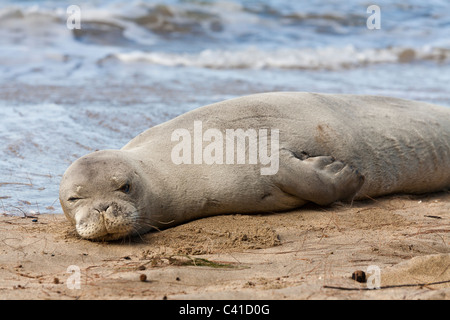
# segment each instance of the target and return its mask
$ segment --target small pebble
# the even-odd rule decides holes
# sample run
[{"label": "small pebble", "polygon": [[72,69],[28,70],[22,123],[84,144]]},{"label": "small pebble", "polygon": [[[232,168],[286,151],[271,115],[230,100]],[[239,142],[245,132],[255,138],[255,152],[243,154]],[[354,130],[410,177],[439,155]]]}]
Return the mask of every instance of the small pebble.
[{"label": "small pebble", "polygon": [[32,219],[32,222],[38,222],[38,219]]},{"label": "small pebble", "polygon": [[141,274],[140,277],[140,281],[142,282],[146,282],[147,280],[147,276],[145,274]]},{"label": "small pebble", "polygon": [[367,281],[366,279],[366,275],[364,271],[358,270],[352,273],[352,279],[356,281],[361,283],[365,283]]}]

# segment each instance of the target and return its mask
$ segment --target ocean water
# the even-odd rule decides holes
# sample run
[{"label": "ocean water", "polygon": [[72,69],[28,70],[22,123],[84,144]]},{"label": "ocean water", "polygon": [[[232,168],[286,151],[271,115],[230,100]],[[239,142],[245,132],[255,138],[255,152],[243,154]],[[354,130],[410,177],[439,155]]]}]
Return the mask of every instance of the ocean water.
[{"label": "ocean water", "polygon": [[[420,1],[333,1],[247,0],[211,1],[203,0],[135,1],[118,0],[76,1],[70,0],[4,1],[0,6],[0,213],[27,214],[61,212],[58,200],[59,181],[66,168],[80,156],[98,149],[118,149],[145,129],[200,106],[233,97],[265,91],[306,91],[386,95],[450,106],[450,2],[442,0]],[[366,12],[370,4],[380,7],[380,29],[369,29],[366,22],[373,12]],[[73,13],[66,10],[76,4],[80,10],[81,29],[70,29]]]}]

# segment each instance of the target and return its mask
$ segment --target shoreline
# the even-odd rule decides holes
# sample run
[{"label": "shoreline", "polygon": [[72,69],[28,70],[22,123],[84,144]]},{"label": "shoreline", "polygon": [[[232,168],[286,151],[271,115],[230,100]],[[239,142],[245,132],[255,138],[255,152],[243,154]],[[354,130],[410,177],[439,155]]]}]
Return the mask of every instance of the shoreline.
[{"label": "shoreline", "polygon": [[[337,203],[329,207],[309,205],[290,212],[260,215],[225,215],[201,219],[158,232],[152,232],[137,238],[107,243],[79,239],[62,214],[38,214],[34,219],[8,215],[0,217],[1,241],[0,268],[0,298],[6,299],[253,299],[450,299],[450,264],[449,236],[450,232],[450,191],[431,194],[418,196],[396,195],[348,204]],[[367,290],[367,284],[355,282],[350,275],[357,270],[368,271],[369,266],[379,267],[382,290]],[[416,284],[443,282],[439,284],[422,286]]]}]

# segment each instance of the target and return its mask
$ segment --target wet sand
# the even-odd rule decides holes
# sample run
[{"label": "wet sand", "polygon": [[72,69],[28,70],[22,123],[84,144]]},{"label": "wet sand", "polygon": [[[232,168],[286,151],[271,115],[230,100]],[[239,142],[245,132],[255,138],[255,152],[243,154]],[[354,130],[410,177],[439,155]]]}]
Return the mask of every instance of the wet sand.
[{"label": "wet sand", "polygon": [[[450,299],[450,191],[421,196],[398,195],[348,204],[337,203],[329,207],[308,206],[291,212],[262,215],[227,215],[198,220],[173,228],[114,243],[92,242],[78,238],[62,214],[44,214],[33,217],[0,216],[0,298],[5,299]],[[369,283],[359,283],[350,278],[355,270],[368,271],[369,266],[378,267],[380,278],[374,273],[368,272]],[[368,286],[381,286],[380,290],[368,290]]]}]

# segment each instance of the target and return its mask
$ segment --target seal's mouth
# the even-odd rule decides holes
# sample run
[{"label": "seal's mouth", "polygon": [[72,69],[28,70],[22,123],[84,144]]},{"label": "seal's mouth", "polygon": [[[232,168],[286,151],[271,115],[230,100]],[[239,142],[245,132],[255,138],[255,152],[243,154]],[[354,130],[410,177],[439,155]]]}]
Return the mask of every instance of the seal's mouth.
[{"label": "seal's mouth", "polygon": [[[81,223],[76,225],[76,230],[79,235],[84,239],[96,241],[111,241],[118,240],[124,238],[133,234],[133,229],[125,226],[116,226],[115,230],[109,230],[105,225],[100,222],[93,225],[88,225]],[[101,223],[101,226],[97,225]]]},{"label": "seal's mouth", "polygon": [[111,241],[120,239],[132,235],[135,229],[135,225],[134,208],[125,208],[116,204],[106,206],[103,210],[93,209],[87,211],[83,211],[75,215],[75,224],[77,233],[83,238],[95,241]]}]

